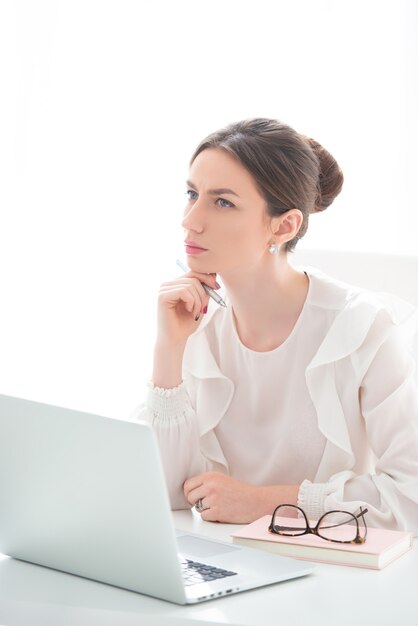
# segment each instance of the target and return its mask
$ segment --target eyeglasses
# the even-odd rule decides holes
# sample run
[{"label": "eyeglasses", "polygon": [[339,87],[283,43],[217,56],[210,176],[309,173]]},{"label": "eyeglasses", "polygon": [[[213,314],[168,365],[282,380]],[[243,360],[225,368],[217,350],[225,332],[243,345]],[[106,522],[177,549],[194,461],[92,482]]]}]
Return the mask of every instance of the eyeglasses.
[{"label": "eyeglasses", "polygon": [[314,534],[323,539],[337,543],[361,544],[365,542],[368,529],[363,515],[369,511],[360,507],[360,512],[356,515],[346,511],[335,510],[324,513],[313,528],[309,524],[306,514],[300,507],[294,505],[282,504],[274,510],[268,530],[275,534],[291,537],[300,536],[307,534]]}]

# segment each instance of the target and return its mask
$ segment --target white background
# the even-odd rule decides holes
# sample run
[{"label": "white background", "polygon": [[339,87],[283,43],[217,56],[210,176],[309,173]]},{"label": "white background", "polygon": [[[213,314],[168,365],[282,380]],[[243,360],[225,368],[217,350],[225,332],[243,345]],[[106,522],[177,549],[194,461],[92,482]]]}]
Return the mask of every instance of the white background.
[{"label": "white background", "polygon": [[346,176],[343,192],[328,211],[311,219],[309,231],[301,246],[413,254],[417,252],[418,3],[413,0],[330,0],[246,1],[242,0],[54,1],[0,1],[0,392],[123,418],[143,399],[152,364],[156,296],[160,282],[181,274],[174,259],[183,253],[181,221],[188,162],[194,149],[203,137],[224,125],[248,117],[275,117],[319,141],[337,158]]}]

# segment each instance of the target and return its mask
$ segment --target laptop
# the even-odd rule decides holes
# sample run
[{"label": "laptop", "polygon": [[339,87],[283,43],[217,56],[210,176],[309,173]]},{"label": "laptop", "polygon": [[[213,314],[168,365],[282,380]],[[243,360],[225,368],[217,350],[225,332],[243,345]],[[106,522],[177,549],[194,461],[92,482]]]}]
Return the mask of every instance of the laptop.
[{"label": "laptop", "polygon": [[0,552],[12,557],[180,604],[195,603],[310,574],[314,568],[312,564],[188,533],[175,531],[157,441],[148,423],[124,421],[8,396],[0,395]]}]

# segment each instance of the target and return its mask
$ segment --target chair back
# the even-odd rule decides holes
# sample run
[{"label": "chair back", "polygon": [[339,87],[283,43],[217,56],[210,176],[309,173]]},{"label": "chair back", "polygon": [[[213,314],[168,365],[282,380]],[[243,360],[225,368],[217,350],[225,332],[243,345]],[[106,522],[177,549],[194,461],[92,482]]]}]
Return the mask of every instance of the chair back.
[{"label": "chair back", "polygon": [[[289,261],[292,265],[304,264],[316,267],[336,279],[374,291],[380,291],[394,294],[418,307],[418,256],[383,254],[348,251],[318,250],[301,248],[288,255]],[[418,383],[418,333],[416,333],[412,351],[416,362],[415,377]]]},{"label": "chair back", "polygon": [[351,284],[375,291],[382,291],[395,294],[418,307],[418,256],[396,255],[326,250],[296,249],[294,253],[289,255],[289,261],[293,264],[307,264],[318,268],[333,277]]}]

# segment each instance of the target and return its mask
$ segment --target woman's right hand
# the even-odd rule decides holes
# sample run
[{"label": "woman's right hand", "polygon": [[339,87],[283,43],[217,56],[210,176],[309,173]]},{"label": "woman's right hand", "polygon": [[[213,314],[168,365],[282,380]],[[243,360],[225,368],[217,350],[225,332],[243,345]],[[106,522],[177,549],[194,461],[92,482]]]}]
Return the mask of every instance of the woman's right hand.
[{"label": "woman's right hand", "polygon": [[[172,281],[165,282],[161,284],[158,296],[157,332],[157,341],[164,344],[177,345],[186,342],[189,336],[198,328],[204,315],[202,310],[208,306],[210,297],[203,288],[202,283],[214,289],[220,288],[216,281],[216,274],[207,274],[190,271]],[[196,316],[200,316],[196,322]]]}]

